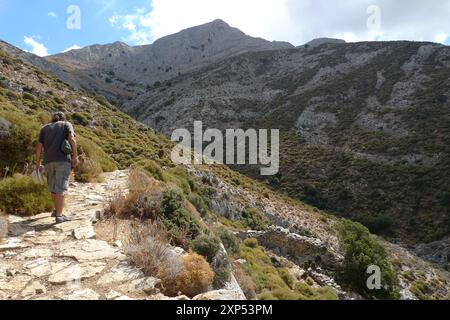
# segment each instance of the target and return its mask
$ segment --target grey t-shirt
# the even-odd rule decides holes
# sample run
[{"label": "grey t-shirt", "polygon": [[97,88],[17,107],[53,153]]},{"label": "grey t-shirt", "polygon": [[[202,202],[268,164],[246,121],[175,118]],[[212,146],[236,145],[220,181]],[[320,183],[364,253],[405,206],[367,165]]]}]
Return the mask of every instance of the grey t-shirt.
[{"label": "grey t-shirt", "polygon": [[40,132],[39,138],[39,142],[43,144],[44,148],[44,164],[55,162],[71,162],[71,156],[65,154],[61,151],[61,147],[64,140],[68,139],[70,133],[74,133],[74,130],[72,124],[68,122],[57,122],[46,125],[42,128]]}]

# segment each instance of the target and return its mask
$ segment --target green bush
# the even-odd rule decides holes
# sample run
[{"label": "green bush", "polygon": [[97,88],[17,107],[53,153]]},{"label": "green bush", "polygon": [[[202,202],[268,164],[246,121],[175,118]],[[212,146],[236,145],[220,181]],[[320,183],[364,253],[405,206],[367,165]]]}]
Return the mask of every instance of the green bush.
[{"label": "green bush", "polygon": [[156,163],[155,161],[147,159],[139,160],[136,164],[137,167],[139,167],[144,170],[148,173],[154,178],[161,181],[165,181],[165,177],[164,172],[161,167],[161,166]]},{"label": "green bush", "polygon": [[177,190],[173,189],[169,189],[164,192],[162,205],[164,212],[165,215],[168,216],[172,215],[173,213],[174,212],[184,207],[184,205],[185,199],[183,194]]},{"label": "green bush", "polygon": [[173,184],[181,189],[184,193],[188,195],[192,192],[190,181],[190,180],[186,171],[186,170],[181,167],[175,167],[177,168],[170,169],[165,175],[165,180],[163,180]]},{"label": "green bush", "polygon": [[226,252],[219,251],[215,256],[211,263],[211,267],[212,267],[215,274],[213,285],[214,289],[222,289],[231,279],[231,265],[228,256]]},{"label": "green bush", "polygon": [[103,172],[111,172],[117,170],[117,166],[99,146],[92,141],[82,137],[77,137],[78,148],[78,152],[80,156],[80,163],[79,167],[75,170],[75,177],[78,182],[96,182],[100,181],[100,177]]},{"label": "green bush", "polygon": [[420,300],[430,300],[430,295],[432,292],[428,286],[427,283],[422,280],[418,280],[414,282],[413,282],[410,288],[411,293],[412,293]]},{"label": "green bush", "polygon": [[21,114],[14,113],[10,113],[0,114],[0,117],[3,117],[10,125],[9,132],[0,138],[0,173],[7,167],[10,169],[10,173],[15,168],[16,170],[21,172],[27,163],[32,163],[35,149],[40,129],[40,125],[31,117]]},{"label": "green bush", "polygon": [[376,234],[380,234],[385,232],[389,230],[393,223],[393,222],[392,218],[386,215],[381,214],[379,215],[367,215],[360,218],[359,219],[360,223],[361,223],[369,229],[372,233]]},{"label": "green bush", "polygon": [[176,238],[181,231],[187,234],[185,235],[191,239],[195,238],[201,233],[202,229],[198,221],[185,207],[185,200],[184,196],[179,190],[172,189],[164,191],[162,204],[163,218],[163,222],[167,229],[169,234],[172,238]]},{"label": "green bush", "polygon": [[[339,238],[341,247],[345,253],[342,274],[343,280],[350,284],[356,291],[366,296],[381,299],[398,299],[399,297],[397,274],[389,262],[384,249],[376,240],[372,238],[367,228],[357,223],[346,220],[341,220],[339,227]],[[378,266],[381,270],[381,278],[382,288],[379,290],[369,290],[367,287],[367,280],[369,276],[366,271],[370,265]]]},{"label": "green bush", "polygon": [[243,211],[241,220],[244,225],[249,228],[256,231],[263,231],[268,228],[267,227],[267,223],[264,219],[259,211],[253,208],[251,209],[247,209]]},{"label": "green bush", "polygon": [[337,300],[338,298],[334,290],[330,288],[320,288],[316,289],[311,287],[305,283],[295,283],[295,279],[290,275],[286,269],[282,268],[276,268],[265,252],[263,248],[259,246],[256,239],[246,239],[243,244],[241,256],[248,262],[243,267],[252,278],[256,285],[258,296],[260,300]]},{"label": "green bush", "polygon": [[283,280],[288,286],[289,288],[293,288],[294,286],[294,279],[288,271],[287,269],[283,268],[279,269],[278,268],[278,272],[280,276]]},{"label": "green bush", "polygon": [[204,217],[207,215],[208,211],[208,206],[204,199],[200,196],[196,194],[193,194],[189,195],[188,199],[195,207],[202,217]]},{"label": "green bush", "polygon": [[257,239],[253,238],[248,239],[244,240],[243,245],[250,248],[258,248],[259,245]]},{"label": "green bush", "polygon": [[240,249],[240,246],[239,241],[236,236],[223,227],[218,227],[214,229],[215,234],[220,238],[227,251],[231,254],[235,254],[239,253]]},{"label": "green bush", "polygon": [[194,239],[191,243],[191,247],[193,251],[205,257],[208,262],[211,263],[218,253],[220,249],[220,241],[217,237],[209,235],[203,234]]},{"label": "green bush", "polygon": [[46,187],[35,184],[30,177],[17,175],[0,181],[0,209],[9,214],[24,216],[30,216],[44,212],[49,211],[54,207],[49,193]]},{"label": "green bush", "polygon": [[74,123],[79,125],[86,126],[90,124],[91,120],[89,117],[82,113],[73,113],[71,116],[72,119]]}]

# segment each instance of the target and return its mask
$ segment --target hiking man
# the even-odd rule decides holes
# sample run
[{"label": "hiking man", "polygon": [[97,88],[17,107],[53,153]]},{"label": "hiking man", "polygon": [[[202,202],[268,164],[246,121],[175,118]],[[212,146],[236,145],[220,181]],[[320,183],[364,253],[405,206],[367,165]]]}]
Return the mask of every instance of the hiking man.
[{"label": "hiking man", "polygon": [[[66,121],[66,118],[63,112],[56,112],[52,118],[52,122],[41,129],[38,143],[36,147],[36,169],[42,172],[44,168],[46,174],[49,191],[51,192],[55,208],[52,215],[56,220],[57,224],[63,223],[69,220],[63,214],[65,194],[68,190],[71,171],[77,167],[79,163],[75,133],[72,124]],[[69,142],[71,148],[64,149],[63,144]],[[42,151],[44,151],[44,162],[42,167],[41,159]]]}]

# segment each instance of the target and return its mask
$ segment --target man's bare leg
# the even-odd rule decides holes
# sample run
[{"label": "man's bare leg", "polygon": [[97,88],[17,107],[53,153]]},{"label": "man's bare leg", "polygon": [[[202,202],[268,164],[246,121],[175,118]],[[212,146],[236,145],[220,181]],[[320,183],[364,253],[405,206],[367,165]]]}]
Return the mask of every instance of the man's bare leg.
[{"label": "man's bare leg", "polygon": [[52,198],[55,206],[56,215],[57,217],[61,217],[63,212],[64,206],[64,195],[60,194],[52,194]]}]

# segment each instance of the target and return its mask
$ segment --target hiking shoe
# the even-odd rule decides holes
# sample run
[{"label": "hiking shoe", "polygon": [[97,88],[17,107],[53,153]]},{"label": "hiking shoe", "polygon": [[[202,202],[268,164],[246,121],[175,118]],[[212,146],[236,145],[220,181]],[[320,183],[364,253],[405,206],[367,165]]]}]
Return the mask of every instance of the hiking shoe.
[{"label": "hiking shoe", "polygon": [[55,218],[56,224],[59,224],[71,221],[67,218],[67,217],[63,215],[64,216],[57,217]]}]

